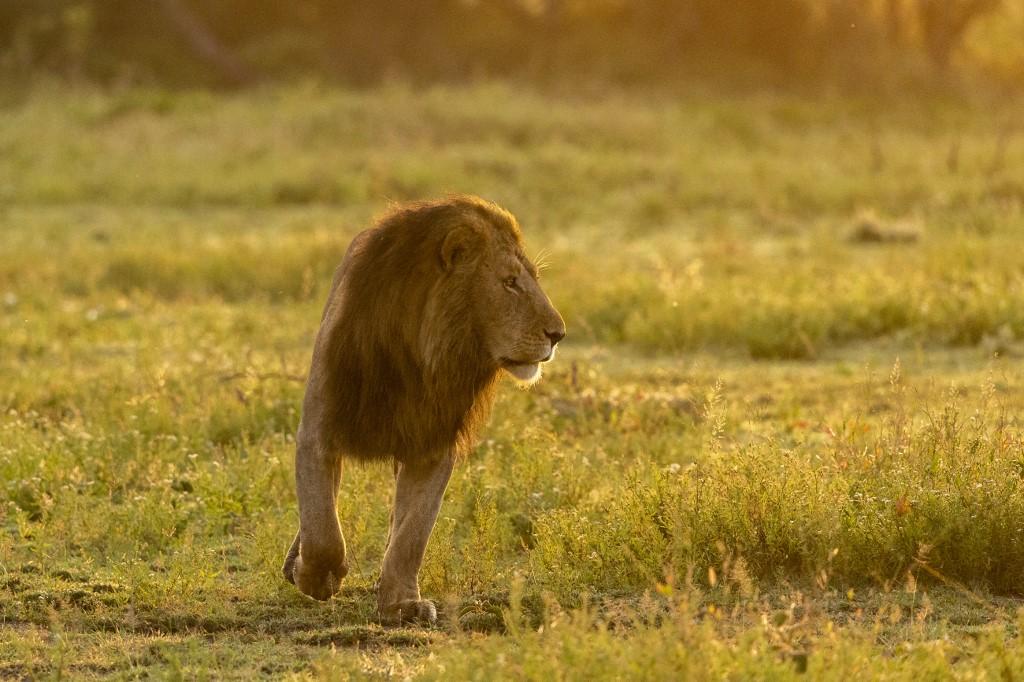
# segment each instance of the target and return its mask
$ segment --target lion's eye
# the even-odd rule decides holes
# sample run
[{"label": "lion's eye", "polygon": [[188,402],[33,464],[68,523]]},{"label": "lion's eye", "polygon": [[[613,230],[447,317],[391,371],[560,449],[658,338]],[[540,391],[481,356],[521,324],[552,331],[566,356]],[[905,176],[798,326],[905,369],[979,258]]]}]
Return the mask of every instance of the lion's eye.
[{"label": "lion's eye", "polygon": [[503,280],[503,285],[507,288],[511,290],[519,290],[518,282],[516,277],[508,277]]}]

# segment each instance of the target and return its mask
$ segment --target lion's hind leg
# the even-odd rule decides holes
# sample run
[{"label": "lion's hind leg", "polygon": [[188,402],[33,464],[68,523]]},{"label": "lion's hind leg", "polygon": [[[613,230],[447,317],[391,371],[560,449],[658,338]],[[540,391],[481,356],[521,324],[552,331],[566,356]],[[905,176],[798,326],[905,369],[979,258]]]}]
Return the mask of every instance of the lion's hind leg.
[{"label": "lion's hind leg", "polygon": [[426,545],[440,509],[442,499],[453,469],[453,461],[449,456],[440,459],[399,464],[397,468],[395,496],[387,548],[384,556],[378,590],[378,608],[381,619],[388,624],[414,621],[429,622],[436,620],[436,609],[433,603],[421,598],[418,585],[418,574],[424,555]]}]

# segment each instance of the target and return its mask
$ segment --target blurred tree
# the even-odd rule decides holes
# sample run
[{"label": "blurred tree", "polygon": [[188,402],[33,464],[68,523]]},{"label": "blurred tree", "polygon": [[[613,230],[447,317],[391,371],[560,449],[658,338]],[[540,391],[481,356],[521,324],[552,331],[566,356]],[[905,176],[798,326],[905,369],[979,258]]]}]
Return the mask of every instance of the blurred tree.
[{"label": "blurred tree", "polygon": [[919,15],[926,49],[932,61],[939,69],[944,70],[948,67],[952,53],[961,43],[970,24],[985,14],[999,8],[1000,0],[919,0]]},{"label": "blurred tree", "polygon": [[897,48],[903,46],[906,35],[906,16],[902,0],[886,0],[886,36],[890,45]]},{"label": "blurred tree", "polygon": [[782,82],[800,83],[832,78],[869,87],[892,79],[904,61],[909,67],[923,55],[943,71],[977,20],[1016,0],[288,0],[0,0],[0,72],[21,76],[38,71],[109,81],[142,81],[192,85],[247,84],[259,74],[280,78],[309,73],[353,83],[370,83],[392,76],[413,80],[455,80],[480,77],[520,77],[549,80],[589,77],[625,82],[658,82],[698,73],[717,77],[748,73]]},{"label": "blurred tree", "polygon": [[255,81],[255,75],[251,68],[243,62],[230,50],[223,45],[200,18],[181,0],[156,0],[173,27],[182,34],[199,59],[208,63],[216,69],[232,84],[243,85]]}]

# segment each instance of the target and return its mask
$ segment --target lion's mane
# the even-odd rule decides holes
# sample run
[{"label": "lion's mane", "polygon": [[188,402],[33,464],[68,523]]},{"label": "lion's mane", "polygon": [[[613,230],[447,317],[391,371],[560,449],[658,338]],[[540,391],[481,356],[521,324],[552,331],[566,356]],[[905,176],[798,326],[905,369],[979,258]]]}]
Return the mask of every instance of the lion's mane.
[{"label": "lion's mane", "polygon": [[[455,197],[443,201],[406,205],[386,216],[353,240],[336,274],[318,338],[314,370],[320,374],[319,430],[329,447],[358,460],[438,456],[447,452],[463,455],[472,445],[477,431],[490,414],[499,368],[486,354],[479,326],[487,322],[475,319],[471,299],[476,269],[472,265],[500,238],[522,244],[517,221],[503,209],[474,197]],[[447,272],[440,258],[443,248],[461,249],[459,266]]]}]

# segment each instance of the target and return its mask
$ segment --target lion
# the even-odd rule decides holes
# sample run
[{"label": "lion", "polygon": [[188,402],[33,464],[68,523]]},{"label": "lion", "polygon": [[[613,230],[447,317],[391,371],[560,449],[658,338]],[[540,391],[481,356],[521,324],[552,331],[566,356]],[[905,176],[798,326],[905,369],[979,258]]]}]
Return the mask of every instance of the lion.
[{"label": "lion", "polygon": [[336,271],[316,338],[296,441],[296,483],[300,526],[284,562],[284,576],[308,596],[324,601],[336,593],[348,571],[345,540],[338,521],[336,499],[339,494],[343,459],[393,462],[395,489],[387,542],[377,587],[379,616],[384,623],[434,622],[437,607],[419,594],[418,573],[455,462],[467,454],[491,410],[499,377],[503,370],[524,386],[536,382],[565,334],[565,323],[538,283],[538,270],[525,254],[519,224],[509,211],[476,196],[458,196],[438,201],[414,203],[398,207],[353,239]]}]

